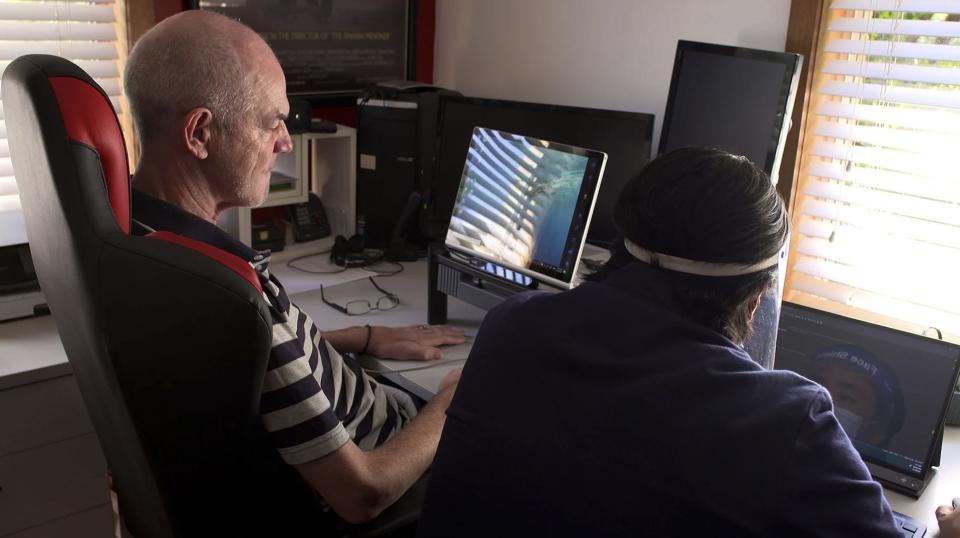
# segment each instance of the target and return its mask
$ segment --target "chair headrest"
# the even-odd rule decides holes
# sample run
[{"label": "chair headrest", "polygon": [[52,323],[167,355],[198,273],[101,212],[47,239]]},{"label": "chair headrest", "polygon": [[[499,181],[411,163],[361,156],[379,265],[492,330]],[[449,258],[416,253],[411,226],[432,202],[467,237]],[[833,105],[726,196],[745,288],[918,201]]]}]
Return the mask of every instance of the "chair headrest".
[{"label": "chair headrest", "polygon": [[[99,159],[109,204],[120,230],[125,234],[130,234],[130,200],[129,169],[124,138],[117,116],[110,99],[100,86],[83,70],[68,60],[53,55],[26,55],[15,60],[7,70],[9,76],[4,76],[4,85],[14,86],[29,95],[37,107],[59,110],[65,132],[70,142],[84,145],[95,153]],[[61,158],[72,159],[71,155],[65,155]],[[82,182],[93,178],[81,178]]]},{"label": "chair headrest", "polygon": [[130,233],[130,200],[129,171],[124,138],[115,112],[109,99],[95,82],[70,76],[56,76],[49,79],[52,88],[60,109],[67,135],[73,142],[84,144],[92,149],[99,155],[103,171],[103,177],[110,205],[118,225],[125,234]]}]

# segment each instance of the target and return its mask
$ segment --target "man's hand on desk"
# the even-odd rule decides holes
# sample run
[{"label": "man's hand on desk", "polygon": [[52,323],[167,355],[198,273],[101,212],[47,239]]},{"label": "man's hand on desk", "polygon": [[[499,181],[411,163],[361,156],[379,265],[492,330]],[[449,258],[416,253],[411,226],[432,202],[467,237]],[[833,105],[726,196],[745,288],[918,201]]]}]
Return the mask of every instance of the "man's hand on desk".
[{"label": "man's hand on desk", "polygon": [[467,340],[463,331],[446,325],[418,325],[414,326],[394,328],[381,326],[371,326],[371,332],[369,350],[371,354],[381,358],[408,360],[437,360],[442,358],[442,351],[437,347],[445,345],[455,345],[463,343]]},{"label": "man's hand on desk", "polygon": [[960,499],[954,499],[952,506],[948,505],[941,506],[936,509],[936,515],[940,529],[940,538],[960,538]]}]

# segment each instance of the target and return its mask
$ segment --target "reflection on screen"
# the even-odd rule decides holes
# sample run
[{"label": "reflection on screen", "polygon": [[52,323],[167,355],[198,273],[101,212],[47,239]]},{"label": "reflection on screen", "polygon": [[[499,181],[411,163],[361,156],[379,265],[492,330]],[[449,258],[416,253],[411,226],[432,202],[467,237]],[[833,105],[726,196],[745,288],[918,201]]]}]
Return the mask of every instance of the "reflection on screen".
[{"label": "reflection on screen", "polygon": [[540,144],[534,145],[533,140],[488,129],[477,128],[471,141],[457,199],[448,231],[446,242],[468,251],[494,258],[519,267],[529,268],[534,262],[554,268],[560,268],[589,157],[558,151]]},{"label": "reflection on screen", "polygon": [[588,240],[605,246],[619,236],[613,222],[613,207],[623,185],[650,161],[654,115],[639,113],[603,110],[489,99],[457,98],[444,100],[440,130],[440,142],[436,173],[436,184],[432,194],[436,197],[432,210],[435,218],[443,224],[439,234],[445,233],[456,196],[467,150],[474,128],[478,125],[512,133],[521,133],[529,137],[554,141],[604,152],[609,155],[588,233]]},{"label": "reflection on screen", "polygon": [[865,460],[886,464],[912,474],[920,473],[938,429],[945,399],[953,386],[958,354],[957,347],[933,339],[901,332],[783,303],[777,341],[776,368],[791,370],[817,382],[827,389],[833,401],[836,418]]},{"label": "reflection on screen", "polygon": [[0,177],[0,247],[27,243],[26,231],[16,184],[13,177]]}]

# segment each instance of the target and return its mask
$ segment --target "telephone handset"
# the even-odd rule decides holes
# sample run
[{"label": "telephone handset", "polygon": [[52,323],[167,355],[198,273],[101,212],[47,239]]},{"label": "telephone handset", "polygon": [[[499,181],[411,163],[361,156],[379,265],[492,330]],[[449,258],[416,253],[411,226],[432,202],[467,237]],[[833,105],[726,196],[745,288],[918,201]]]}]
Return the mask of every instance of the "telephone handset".
[{"label": "telephone handset", "polygon": [[302,242],[326,237],[331,234],[330,226],[320,198],[315,193],[309,193],[307,202],[287,206],[288,217],[292,224],[295,242]]}]

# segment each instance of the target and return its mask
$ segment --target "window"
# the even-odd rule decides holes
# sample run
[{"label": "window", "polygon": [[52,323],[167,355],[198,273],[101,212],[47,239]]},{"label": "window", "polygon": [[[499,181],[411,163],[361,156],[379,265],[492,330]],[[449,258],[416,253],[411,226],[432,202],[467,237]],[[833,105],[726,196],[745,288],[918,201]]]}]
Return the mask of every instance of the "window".
[{"label": "window", "polygon": [[[122,68],[127,52],[122,0],[53,1],[19,0],[0,0],[0,71],[21,55],[35,53],[58,55],[74,61],[97,81],[111,98],[127,137],[129,154],[132,132],[131,121],[122,98]],[[0,230],[0,245],[25,242],[19,215],[20,205],[6,138],[6,128],[3,122],[2,99],[0,95],[0,221],[7,230]]]},{"label": "window", "polygon": [[793,214],[793,234],[785,299],[810,306],[915,332],[935,327],[948,339],[960,343],[960,202],[960,2],[943,0],[832,0],[823,18],[807,112]]}]

